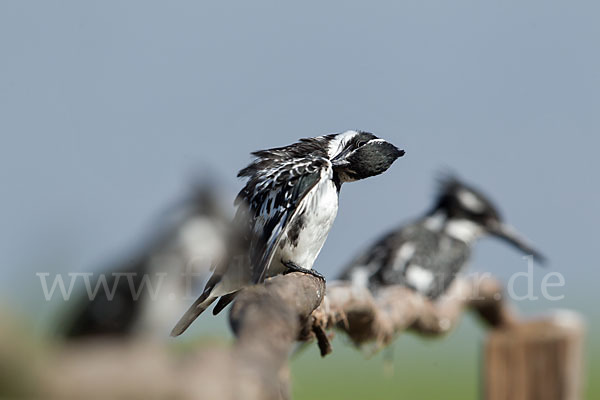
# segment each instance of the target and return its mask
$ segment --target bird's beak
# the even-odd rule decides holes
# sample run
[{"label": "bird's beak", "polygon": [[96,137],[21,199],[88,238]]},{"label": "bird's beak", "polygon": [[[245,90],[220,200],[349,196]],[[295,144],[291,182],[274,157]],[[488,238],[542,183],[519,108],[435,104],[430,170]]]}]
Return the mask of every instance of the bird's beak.
[{"label": "bird's beak", "polygon": [[351,152],[350,149],[344,149],[343,151],[334,157],[331,161],[334,168],[337,167],[344,167],[350,164],[350,163],[346,158],[347,155]]},{"label": "bird's beak", "polygon": [[538,263],[545,263],[546,259],[541,253],[536,250],[523,238],[517,233],[515,229],[508,225],[500,222],[493,222],[486,227],[489,233],[509,243],[527,255],[531,255]]},{"label": "bird's beak", "polygon": [[348,160],[341,158],[336,157],[336,158],[332,160],[332,166],[335,168],[345,167],[351,164],[350,163]]}]

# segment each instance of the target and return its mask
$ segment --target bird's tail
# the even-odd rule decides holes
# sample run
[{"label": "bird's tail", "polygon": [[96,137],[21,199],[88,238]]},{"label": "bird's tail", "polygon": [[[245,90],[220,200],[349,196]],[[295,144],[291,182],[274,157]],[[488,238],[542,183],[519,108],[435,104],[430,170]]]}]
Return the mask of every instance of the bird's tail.
[{"label": "bird's tail", "polygon": [[180,319],[172,330],[170,336],[175,337],[181,335],[201,313],[205,311],[219,296],[211,296],[212,290],[205,290],[203,294],[196,300],[184,314]]},{"label": "bird's tail", "polygon": [[251,268],[236,268],[230,269],[231,258],[227,258],[216,267],[211,277],[206,284],[205,288],[200,296],[190,307],[180,319],[171,332],[171,336],[175,337],[181,335],[201,313],[205,311],[217,298],[221,297],[221,301],[217,305],[214,312],[215,315],[233,300],[237,291],[243,287],[249,280],[248,274]]}]

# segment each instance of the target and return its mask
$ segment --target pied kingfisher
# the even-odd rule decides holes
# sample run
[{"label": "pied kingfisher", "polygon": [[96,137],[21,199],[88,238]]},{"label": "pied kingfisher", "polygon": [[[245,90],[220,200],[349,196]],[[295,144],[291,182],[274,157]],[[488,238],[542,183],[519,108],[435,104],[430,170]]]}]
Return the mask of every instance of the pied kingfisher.
[{"label": "pied kingfisher", "polygon": [[199,286],[210,272],[210,264],[213,259],[220,257],[225,250],[225,243],[230,220],[222,205],[222,197],[216,187],[207,180],[196,183],[187,197],[172,206],[162,214],[152,230],[153,236],[141,245],[139,250],[122,258],[90,283],[91,290],[97,292],[92,296],[84,290],[72,302],[59,319],[60,333],[67,338],[74,339],[102,336],[123,338],[143,336],[165,337],[171,329],[173,313],[182,313],[187,309],[189,296],[195,287]]},{"label": "pied kingfisher", "polygon": [[249,179],[235,201],[238,208],[233,224],[237,228],[238,234],[232,245],[235,250],[218,263],[202,294],[183,316],[171,332],[173,336],[179,335],[212,303],[220,297],[219,301],[213,310],[213,314],[220,312],[242,287],[262,282],[265,278],[289,271],[301,271],[323,277],[311,269],[326,239],[337,213],[339,191],[342,184],[381,174],[388,169],[397,158],[404,155],[404,151],[370,133],[358,131],[347,132],[303,139],[294,144],[252,153],[256,158],[250,165],[239,172],[237,176]]},{"label": "pied kingfisher", "polygon": [[383,286],[396,284],[406,286],[432,299],[436,299],[448,289],[458,273],[464,269],[470,256],[472,246],[477,239],[487,234],[503,239],[539,261],[543,261],[543,256],[523,240],[511,227],[504,223],[497,209],[490,200],[480,192],[460,181],[455,177],[449,176],[442,179],[437,200],[433,208],[423,217],[386,234],[351,262],[340,276],[341,280],[351,281],[355,285],[361,287],[367,286],[373,290]]}]

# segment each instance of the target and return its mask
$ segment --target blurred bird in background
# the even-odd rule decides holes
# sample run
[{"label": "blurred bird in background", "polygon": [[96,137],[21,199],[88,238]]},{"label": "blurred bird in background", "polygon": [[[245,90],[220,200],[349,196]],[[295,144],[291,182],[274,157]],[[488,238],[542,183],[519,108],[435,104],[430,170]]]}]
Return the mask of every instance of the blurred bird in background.
[{"label": "blurred bird in background", "polygon": [[373,290],[386,285],[404,285],[432,299],[436,299],[448,289],[458,274],[466,268],[471,253],[471,249],[477,239],[487,235],[499,238],[509,243],[527,255],[531,255],[538,261],[544,261],[543,256],[517,234],[515,230],[504,222],[496,206],[482,193],[453,176],[445,176],[440,179],[440,187],[433,208],[422,217],[385,235],[348,265],[340,276],[340,280],[350,281],[355,285],[362,287],[367,286]]},{"label": "blurred bird in background", "polygon": [[339,191],[343,182],[350,182],[381,174],[387,170],[397,158],[404,155],[404,151],[370,133],[358,131],[347,131],[342,133],[303,139],[291,145],[254,152],[255,161],[239,172],[238,176],[249,179],[235,201],[238,208],[233,224],[240,237],[235,241],[237,249],[228,251],[227,258],[217,266],[201,295],[183,316],[171,332],[174,337],[183,333],[191,323],[219,297],[219,301],[212,312],[216,314],[232,301],[238,291],[248,285],[262,282],[265,278],[289,271],[299,271],[323,277],[311,269],[324,243],[337,213]]},{"label": "blurred bird in background", "polygon": [[[185,311],[189,302],[189,297],[208,275],[211,263],[222,256],[224,250],[229,218],[221,202],[221,194],[215,184],[203,180],[195,184],[188,196],[167,210],[155,226],[153,238],[147,242],[137,254],[98,274],[96,279],[91,284],[91,289],[100,288],[92,299],[86,290],[73,301],[60,329],[63,336],[70,339],[101,336],[124,337],[141,335],[167,337],[174,322],[173,318]],[[105,291],[99,279],[106,279]]]}]

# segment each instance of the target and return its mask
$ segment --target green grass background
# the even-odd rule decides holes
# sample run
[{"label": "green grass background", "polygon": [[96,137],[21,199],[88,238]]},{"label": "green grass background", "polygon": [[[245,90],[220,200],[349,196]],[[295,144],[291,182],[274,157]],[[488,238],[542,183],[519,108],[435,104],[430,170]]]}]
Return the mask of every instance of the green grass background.
[{"label": "green grass background", "polygon": [[[310,347],[292,361],[293,395],[294,400],[332,399],[370,399],[479,399],[480,379],[482,363],[481,352],[486,333],[473,317],[467,316],[458,328],[445,337],[432,339],[424,338],[408,333],[397,338],[390,350],[384,350],[374,355],[352,348],[340,334],[333,343],[334,349],[333,353],[322,359],[315,344]],[[586,399],[600,399],[600,385],[598,373],[594,368],[600,361],[600,349],[593,339],[596,332],[589,328],[586,348],[587,356]]]},{"label": "green grass background", "polygon": [[[460,324],[445,337],[427,338],[410,333],[399,336],[392,345],[376,353],[372,348],[355,349],[343,334],[337,333],[333,345],[333,353],[322,359],[314,342],[293,358],[291,363],[293,400],[335,399],[410,399],[478,399],[481,388],[480,381],[482,361],[481,353],[486,331],[473,316],[466,313]],[[32,386],[27,380],[27,363],[36,358],[34,354],[45,351],[38,345],[47,341],[37,342],[30,339],[30,330],[22,330],[7,339],[10,345],[5,347],[13,357],[0,357],[0,372],[12,372],[0,374],[0,397],[19,398],[29,392],[23,389]],[[221,315],[209,324],[192,328],[198,335],[190,335],[187,340],[175,341],[170,344],[174,351],[182,354],[207,347],[231,345],[233,339],[226,327],[225,317]],[[600,347],[598,342],[597,317],[593,318],[587,313],[586,372],[586,399],[600,399],[600,375],[597,367],[600,363]],[[14,339],[21,336],[22,341]]]}]

